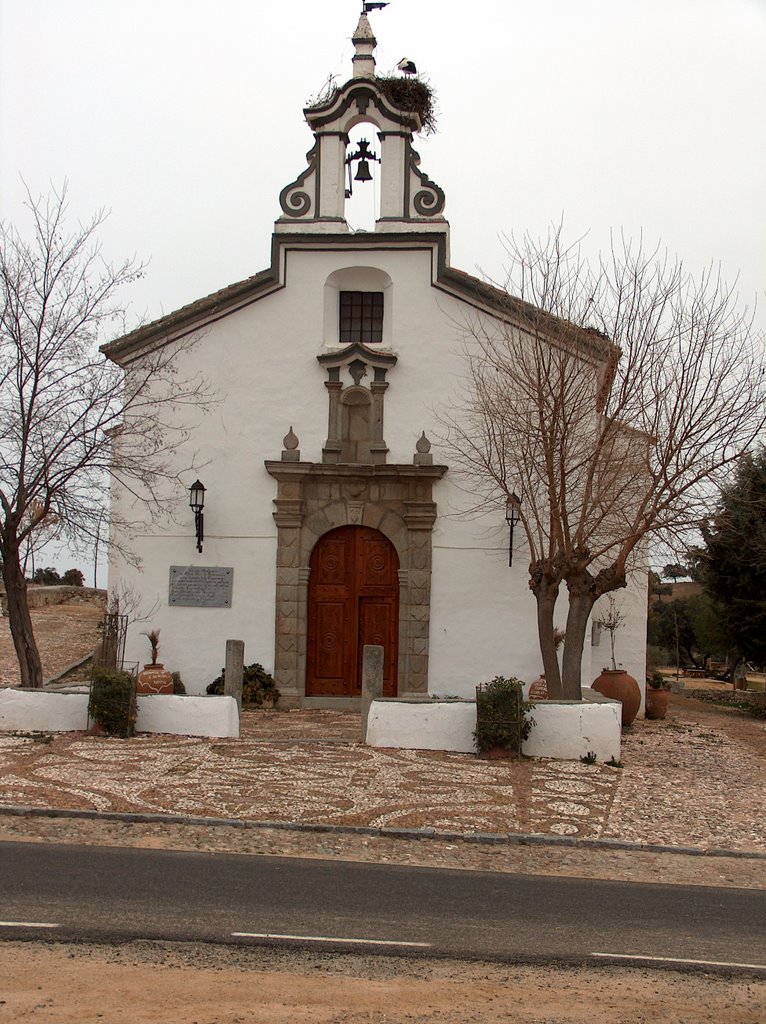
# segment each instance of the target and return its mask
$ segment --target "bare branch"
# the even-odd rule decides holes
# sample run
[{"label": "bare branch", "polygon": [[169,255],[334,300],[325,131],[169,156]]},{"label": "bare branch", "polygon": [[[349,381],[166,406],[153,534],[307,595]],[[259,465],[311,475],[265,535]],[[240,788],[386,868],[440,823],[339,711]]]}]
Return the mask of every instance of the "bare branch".
[{"label": "bare branch", "polygon": [[523,301],[509,299],[507,317],[477,316],[463,325],[466,383],[454,411],[440,416],[451,461],[476,493],[473,509],[501,506],[513,491],[521,498],[521,520],[531,552],[530,586],[537,596],[567,582],[571,606],[580,602],[587,613],[575,629],[569,622],[564,657],[565,684],[571,696],[579,696],[579,665],[586,618],[598,596],[623,586],[629,561],[648,538],[669,538],[685,533],[703,518],[713,492],[742,453],[762,436],[766,422],[766,375],[762,340],[753,334],[751,317],[738,311],[735,296],[712,267],[696,279],[665,253],[613,236],[610,251],[593,267],[583,258],[578,244],[566,246],[557,227],[542,241],[505,239],[510,265],[506,287]]}]

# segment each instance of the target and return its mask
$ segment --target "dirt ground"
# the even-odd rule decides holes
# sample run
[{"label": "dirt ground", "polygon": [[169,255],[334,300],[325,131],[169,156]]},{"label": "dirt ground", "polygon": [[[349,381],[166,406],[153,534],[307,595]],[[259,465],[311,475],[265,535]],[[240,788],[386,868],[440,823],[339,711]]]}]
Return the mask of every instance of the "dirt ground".
[{"label": "dirt ground", "polygon": [[[46,680],[93,651],[99,640],[99,626],[104,616],[103,609],[91,603],[69,603],[47,607],[31,610],[34,634],[39,649],[43,667],[43,676]],[[7,618],[0,618],[0,686],[15,686],[19,684],[19,672]]]},{"label": "dirt ground", "polygon": [[683,1024],[761,1024],[766,1016],[766,982],[745,976],[734,977],[629,968],[557,968],[358,956],[328,955],[263,949],[145,943],[117,946],[28,945],[7,942],[0,947],[0,1023],[5,1024],[123,1024],[433,1024],[478,1024],[513,1021],[517,1024]]}]

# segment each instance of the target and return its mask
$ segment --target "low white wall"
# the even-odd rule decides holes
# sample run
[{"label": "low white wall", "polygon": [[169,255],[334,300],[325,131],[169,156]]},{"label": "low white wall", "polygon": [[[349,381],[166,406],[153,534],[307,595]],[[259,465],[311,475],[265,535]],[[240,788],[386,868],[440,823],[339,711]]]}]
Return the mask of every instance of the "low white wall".
[{"label": "low white wall", "polygon": [[474,701],[414,702],[387,700],[372,701],[367,728],[367,742],[369,746],[456,751],[461,752],[476,752],[472,734],[476,727],[476,706]]},{"label": "low white wall", "polygon": [[0,689],[0,731],[80,731],[87,728],[87,716],[88,694],[64,694],[41,691],[35,692],[6,689]]},{"label": "low white wall", "polygon": [[583,688],[583,702],[540,701],[535,706],[532,716],[536,723],[521,748],[526,756],[577,760],[591,752],[595,753],[598,761],[619,760],[621,747],[621,716],[622,706],[619,702],[608,699],[588,688]]},{"label": "low white wall", "polygon": [[236,700],[230,696],[207,696],[139,695],[137,699],[137,712],[136,731],[141,732],[212,737],[239,737],[239,716]]},{"label": "low white wall", "polygon": [[[543,701],[537,703],[532,713],[535,723],[529,736],[521,747],[526,756],[576,760],[590,752],[595,753],[599,761],[620,758],[621,740],[621,704],[605,698],[589,689],[583,689],[583,702],[565,702]],[[476,706],[474,701],[418,702],[381,700],[371,703],[366,742],[371,746],[416,749],[430,749],[460,752],[475,752],[473,733],[476,727]]]},{"label": "low white wall", "polygon": [[[239,737],[239,717],[236,702],[232,696],[204,697],[157,695],[138,695],[136,732],[213,737]],[[0,688],[0,731],[49,732],[80,731],[87,729],[88,693],[69,694],[40,691],[24,691]]]}]

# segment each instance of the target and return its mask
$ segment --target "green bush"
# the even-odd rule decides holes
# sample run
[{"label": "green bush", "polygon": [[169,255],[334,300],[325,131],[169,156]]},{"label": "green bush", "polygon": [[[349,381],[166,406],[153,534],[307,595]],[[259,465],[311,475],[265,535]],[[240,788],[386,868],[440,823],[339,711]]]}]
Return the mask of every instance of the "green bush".
[{"label": "green bush", "polygon": [[[254,663],[243,668],[243,689],[242,698],[243,704],[262,706],[266,697],[272,699],[274,704],[278,702],[280,693],[271,674],[266,671],[260,663]],[[224,691],[225,668],[219,677],[209,684],[206,691],[210,695],[222,695]]]},{"label": "green bush", "polygon": [[130,673],[115,669],[100,668],[95,670],[92,677],[88,711],[89,717],[98,723],[108,734],[126,738],[133,735],[137,715],[135,681]]},{"label": "green bush", "polygon": [[665,679],[659,671],[654,671],[647,679],[647,684],[651,689],[660,690],[660,689],[667,690],[671,690],[671,683],[665,680]]},{"label": "green bush", "polygon": [[173,695],[186,695],[186,689],[179,672],[176,671],[172,672],[173,690]]},{"label": "green bush", "polygon": [[521,753],[522,741],[528,737],[534,722],[528,712],[534,708],[533,704],[523,700],[522,682],[514,677],[509,679],[498,676],[486,684],[479,685],[476,689],[477,719],[477,728],[473,735],[479,753],[484,753],[496,745]]}]

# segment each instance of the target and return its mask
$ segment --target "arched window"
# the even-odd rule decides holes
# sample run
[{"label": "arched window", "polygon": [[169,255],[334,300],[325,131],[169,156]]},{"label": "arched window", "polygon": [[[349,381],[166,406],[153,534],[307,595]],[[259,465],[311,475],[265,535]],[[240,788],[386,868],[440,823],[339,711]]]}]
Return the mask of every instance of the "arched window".
[{"label": "arched window", "polygon": [[376,268],[356,266],[336,271],[327,278],[325,285],[324,320],[324,345],[331,347],[354,343],[391,345],[391,329],[393,290],[390,275]]}]

